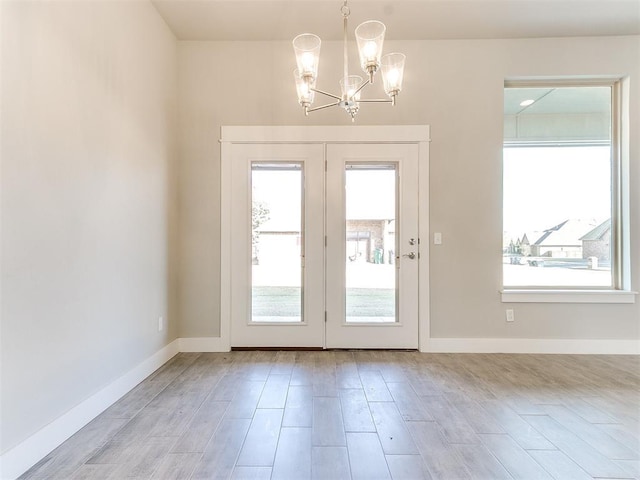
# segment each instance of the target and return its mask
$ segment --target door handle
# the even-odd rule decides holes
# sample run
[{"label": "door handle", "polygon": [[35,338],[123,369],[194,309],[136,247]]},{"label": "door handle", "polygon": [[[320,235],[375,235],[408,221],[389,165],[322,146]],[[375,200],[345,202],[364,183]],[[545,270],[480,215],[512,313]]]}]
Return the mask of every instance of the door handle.
[{"label": "door handle", "polygon": [[410,253],[401,255],[404,257],[408,257],[410,259],[414,259],[416,258],[416,254],[414,252],[410,252]]}]

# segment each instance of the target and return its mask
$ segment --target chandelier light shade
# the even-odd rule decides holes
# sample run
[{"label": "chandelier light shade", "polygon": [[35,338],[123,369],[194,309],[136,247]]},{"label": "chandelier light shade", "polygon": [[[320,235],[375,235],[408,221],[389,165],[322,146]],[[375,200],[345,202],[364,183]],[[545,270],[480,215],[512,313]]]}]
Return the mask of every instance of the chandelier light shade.
[{"label": "chandelier light shade", "polygon": [[367,72],[369,77],[369,82],[373,83],[374,79],[374,75],[379,68],[386,29],[385,25],[381,22],[373,20],[364,22],[357,27],[355,31],[361,65],[363,71]]},{"label": "chandelier light shade", "polygon": [[404,69],[404,65],[406,56],[401,53],[389,53],[391,54],[384,55],[381,60],[381,67],[385,92],[394,100],[397,95],[402,89],[402,85]]},{"label": "chandelier light shade", "polygon": [[308,33],[303,33],[294,38],[293,44],[298,70],[300,76],[307,79],[306,81],[314,81],[317,76],[319,59],[321,44],[321,39],[316,35]]},{"label": "chandelier light shade", "polygon": [[[355,30],[361,68],[366,75],[366,80],[357,75],[350,75],[348,69],[348,55],[347,26],[350,10],[345,0],[341,9],[343,20],[343,77],[339,79],[340,95],[316,89],[321,45],[321,38],[311,33],[303,33],[294,38],[293,45],[297,66],[294,76],[298,100],[306,115],[314,111],[334,106],[341,106],[350,116],[354,122],[360,103],[388,103],[395,105],[397,96],[402,89],[402,85],[405,61],[405,55],[401,53],[392,53],[382,56],[386,28],[383,23],[375,20],[367,21],[359,25]],[[390,97],[386,99],[361,99],[361,91],[368,85],[374,83],[375,74],[380,70],[382,71],[384,91]],[[312,107],[316,92],[333,99],[331,103]]]},{"label": "chandelier light shade", "polygon": [[297,68],[294,72],[294,76],[298,98],[299,103],[304,106],[310,106],[314,99],[315,93],[312,88],[316,87],[315,86],[315,79],[308,82],[304,80],[304,76],[300,74]]}]

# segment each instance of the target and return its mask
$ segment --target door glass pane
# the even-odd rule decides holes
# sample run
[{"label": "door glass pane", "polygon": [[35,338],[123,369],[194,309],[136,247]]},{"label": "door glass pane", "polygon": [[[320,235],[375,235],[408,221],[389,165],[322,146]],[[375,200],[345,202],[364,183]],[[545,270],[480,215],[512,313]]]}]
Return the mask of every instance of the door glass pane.
[{"label": "door glass pane", "polygon": [[303,196],[302,189],[303,173],[301,164],[279,163],[265,163],[253,162],[251,172],[252,194],[252,296],[251,322],[302,322],[302,280],[304,247],[303,226]]},{"label": "door glass pane", "polygon": [[392,164],[346,164],[345,180],[346,218],[346,282],[345,317],[347,323],[365,322],[386,323],[396,322],[396,303],[397,291],[395,258],[396,244],[397,167]]}]

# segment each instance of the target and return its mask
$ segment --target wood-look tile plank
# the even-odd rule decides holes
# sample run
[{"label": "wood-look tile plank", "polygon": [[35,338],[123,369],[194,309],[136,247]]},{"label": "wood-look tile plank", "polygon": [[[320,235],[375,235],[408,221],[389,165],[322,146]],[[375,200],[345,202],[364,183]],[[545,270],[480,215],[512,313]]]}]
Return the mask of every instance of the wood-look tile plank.
[{"label": "wood-look tile plank", "polygon": [[420,368],[413,366],[408,369],[407,374],[407,380],[418,396],[433,395],[439,395],[443,393],[434,380],[430,377],[428,367]]},{"label": "wood-look tile plank", "polygon": [[276,355],[270,371],[270,375],[277,374],[285,374],[290,376],[293,370],[296,360],[297,352],[289,351],[277,351]]},{"label": "wood-look tile plank", "polygon": [[385,454],[389,455],[398,454],[402,454],[411,455],[419,453],[415,444],[394,402],[371,402],[370,408],[381,445]]},{"label": "wood-look tile plank", "polygon": [[561,451],[557,450],[531,450],[527,452],[556,480],[592,480],[592,477],[588,474],[578,465]]},{"label": "wood-look tile plank", "polygon": [[301,480],[311,479],[312,458],[311,447],[311,428],[290,427],[281,429],[280,436],[276,452],[272,473],[271,480],[288,480],[292,479]]},{"label": "wood-look tile plank", "polygon": [[459,453],[446,442],[441,433],[439,428],[435,422],[407,422],[407,426],[422,457],[431,475],[435,479],[455,479],[460,480],[472,478],[462,460]]},{"label": "wood-look tile plank", "polygon": [[619,424],[598,424],[596,427],[610,436],[618,440],[623,444],[627,446],[634,451],[640,452],[640,429],[635,432],[629,431],[632,430],[623,425]]},{"label": "wood-look tile plank", "polygon": [[258,409],[255,413],[237,462],[238,466],[273,466],[274,459],[280,432],[283,413],[283,409]]},{"label": "wood-look tile plank", "polygon": [[215,432],[227,409],[229,402],[205,402],[196,413],[188,427],[172,448],[172,453],[203,452],[209,441]]},{"label": "wood-look tile plank", "polygon": [[315,363],[314,357],[312,356],[312,352],[298,352],[296,356],[296,362],[293,367],[290,384],[291,386],[313,385],[313,378]]},{"label": "wood-look tile plank", "polygon": [[391,479],[384,454],[377,435],[374,433],[361,433],[349,432],[347,435],[347,444],[352,480],[379,480]]},{"label": "wood-look tile plank", "polygon": [[539,431],[562,451],[584,469],[588,473],[595,477],[600,477],[625,478],[625,473],[621,467],[610,460],[573,433],[563,427],[550,417],[546,416],[525,416],[526,421]]},{"label": "wood-look tile plank", "polygon": [[182,480],[190,478],[190,477],[202,455],[199,453],[169,453],[164,458],[157,469],[150,478],[156,480]]},{"label": "wood-look tile plank", "polygon": [[607,412],[599,408],[588,402],[583,398],[568,398],[563,400],[563,404],[590,423],[597,424],[613,424],[617,423],[617,420]]},{"label": "wood-look tile plank", "polygon": [[290,378],[290,375],[286,374],[270,374],[265,384],[257,406],[257,408],[276,408],[281,409],[285,407]]},{"label": "wood-look tile plank", "polygon": [[346,432],[375,432],[376,430],[365,394],[362,389],[341,389],[339,394],[344,424],[344,428]]},{"label": "wood-look tile plank", "polygon": [[[56,475],[52,475],[45,477],[39,477],[48,479],[65,478],[71,480],[101,480],[112,479],[114,474],[121,466],[117,464],[82,464],[71,476],[59,477]],[[28,478],[23,476],[20,479]],[[36,477],[28,477],[32,479]]]},{"label": "wood-look tile plank", "polygon": [[378,370],[361,370],[360,368],[359,373],[360,377],[366,397],[369,402],[379,401],[386,402],[391,402],[393,399],[382,376]]},{"label": "wood-look tile plank", "polygon": [[346,447],[314,447],[312,449],[312,480],[351,480],[348,451]]},{"label": "wood-look tile plank", "polygon": [[454,446],[463,460],[472,478],[479,480],[487,480],[485,479],[497,480],[501,479],[510,480],[513,478],[502,465],[483,445],[462,444],[458,444]]},{"label": "wood-look tile plank", "polygon": [[500,426],[496,420],[490,416],[488,412],[476,401],[457,394],[455,395],[446,395],[447,399],[454,409],[461,413],[466,421],[476,433],[505,433],[504,429]]},{"label": "wood-look tile plank", "polygon": [[251,421],[248,419],[223,419],[194,470],[190,480],[228,479],[233,471],[235,464],[249,428]]},{"label": "wood-look tile plank", "polygon": [[618,460],[614,462],[619,465],[628,475],[632,476],[637,479],[640,479],[640,461],[636,460]]},{"label": "wood-look tile plank", "polygon": [[455,443],[470,444],[479,443],[480,441],[473,429],[460,412],[452,408],[451,406],[443,396],[423,396],[422,401],[426,409],[438,424],[442,431],[444,438],[450,443]]},{"label": "wood-look tile plank", "polygon": [[130,420],[109,418],[101,415],[86,425],[70,438],[51,453],[58,457],[72,454],[75,456],[82,450],[87,451],[103,445],[121,431],[122,429]]},{"label": "wood-look tile plank", "polygon": [[497,400],[488,400],[478,402],[501,427],[507,433],[524,449],[542,450],[543,449],[553,450],[557,448],[530,424],[508,406]]},{"label": "wood-look tile plank", "polygon": [[332,352],[325,352],[327,355],[322,355],[316,358],[313,376],[313,396],[319,396],[338,397],[338,391],[336,373],[336,362]]},{"label": "wood-look tile plank", "polygon": [[104,445],[116,435],[129,420],[117,418],[110,418],[99,416],[79,431],[73,436],[46,456],[23,475],[23,479],[61,478],[65,480],[87,461],[96,455]]},{"label": "wood-look tile plank", "polygon": [[502,464],[515,479],[532,480],[542,479],[546,480],[552,478],[523,448],[508,435],[504,434],[480,434],[479,436],[486,447]]},{"label": "wood-look tile plank", "polygon": [[165,388],[168,383],[156,382],[152,382],[147,380],[139,384],[133,389],[103,412],[101,416],[114,419],[119,418],[128,419],[132,418],[144,408]]},{"label": "wood-look tile plank", "polygon": [[110,463],[100,464],[93,464],[85,463],[75,470],[72,475],[64,474],[66,476],[51,475],[44,477],[31,477],[26,474],[19,477],[20,480],[24,480],[38,478],[46,478],[50,480],[104,480],[113,478],[114,474],[120,466],[120,465]]},{"label": "wood-look tile plank", "polygon": [[233,471],[231,478],[231,480],[271,480],[272,467],[251,467],[237,466]]},{"label": "wood-look tile plank", "polygon": [[379,370],[383,378],[386,383],[408,383],[407,371],[409,352],[396,352],[382,351],[379,358],[380,360]]},{"label": "wood-look tile plank", "polygon": [[336,352],[335,356],[336,360],[336,379],[337,387],[341,389],[361,389],[362,385],[358,371],[357,365],[351,352]]},{"label": "wood-look tile plank", "polygon": [[311,427],[313,419],[313,398],[312,394],[313,390],[312,386],[306,385],[295,386],[291,385],[288,390],[288,393],[285,405],[283,420],[283,427]]},{"label": "wood-look tile plank", "polygon": [[575,434],[605,456],[611,459],[626,460],[640,460],[640,452],[634,450],[623,444],[567,408],[560,405],[546,405],[542,407],[548,415],[565,428]]},{"label": "wood-look tile plank", "polygon": [[269,375],[273,363],[275,359],[276,352],[270,351],[252,351],[247,353],[247,362],[242,371],[244,378],[250,381],[258,381],[265,382]]},{"label": "wood-look tile plank", "polygon": [[429,413],[422,402],[409,383],[402,383],[388,382],[387,386],[400,413],[405,421],[432,421],[433,417]]},{"label": "wood-look tile plank", "polygon": [[142,447],[147,436],[119,434],[115,436],[103,446],[90,458],[85,462],[91,464],[120,464],[125,463],[128,457],[134,455],[137,449]]},{"label": "wood-look tile plank", "polygon": [[159,418],[147,433],[150,436],[181,436],[184,432],[199,408],[207,396],[205,392],[184,392],[186,393],[177,395],[175,399],[167,399],[166,403],[160,403],[154,407],[158,409],[158,414]]},{"label": "wood-look tile plank", "polygon": [[172,446],[175,441],[175,437],[150,437],[145,439],[143,444],[126,452],[123,462],[120,467],[113,475],[117,478],[150,478],[163,461],[165,457],[169,452]]},{"label": "wood-look tile plank", "polygon": [[226,375],[222,376],[207,399],[207,401],[232,401],[237,392],[239,384],[246,380],[240,375],[236,373],[227,373]]},{"label": "wood-look tile plank", "polygon": [[312,441],[313,446],[341,446],[346,445],[346,440],[342,413],[339,399],[332,397],[313,397],[313,404]]},{"label": "wood-look tile plank", "polygon": [[420,455],[386,455],[386,459],[389,470],[393,480],[431,480],[432,478]]},{"label": "wood-look tile plank", "polygon": [[225,418],[234,419],[244,418],[249,419],[253,418],[256,409],[265,384],[263,381],[255,381],[247,380],[237,384],[235,394],[233,398],[230,402],[225,414]]},{"label": "wood-look tile plank", "polygon": [[196,361],[201,354],[199,353],[179,353],[149,376],[145,381],[152,382],[156,382],[160,384],[168,385],[170,383]]}]

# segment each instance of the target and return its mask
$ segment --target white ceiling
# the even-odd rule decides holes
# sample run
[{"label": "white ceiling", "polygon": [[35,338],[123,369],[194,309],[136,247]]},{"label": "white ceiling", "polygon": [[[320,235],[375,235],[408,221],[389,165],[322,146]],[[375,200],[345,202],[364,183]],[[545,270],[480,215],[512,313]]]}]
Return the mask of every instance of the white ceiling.
[{"label": "white ceiling", "polygon": [[[349,36],[353,36],[353,28],[363,21],[375,18],[387,24],[387,39],[417,40],[422,39],[466,39],[633,35],[640,34],[640,0],[350,0],[349,5],[351,9]],[[151,0],[179,40],[289,40],[299,33],[308,32],[315,33],[325,40],[340,39],[342,34],[341,0]]]}]

